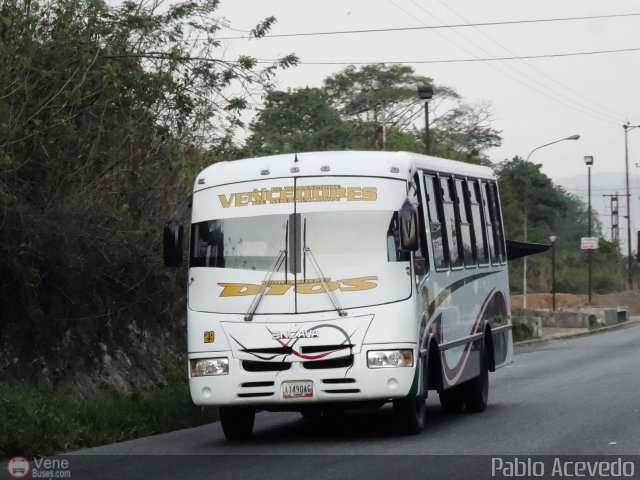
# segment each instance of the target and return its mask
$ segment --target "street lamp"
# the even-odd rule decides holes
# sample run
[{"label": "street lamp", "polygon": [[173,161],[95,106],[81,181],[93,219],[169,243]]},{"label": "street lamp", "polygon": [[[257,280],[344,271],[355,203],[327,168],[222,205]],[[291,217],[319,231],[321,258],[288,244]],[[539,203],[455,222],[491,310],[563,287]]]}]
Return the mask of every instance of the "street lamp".
[{"label": "street lamp", "polygon": [[[530,156],[536,151],[540,149],[563,141],[572,140],[577,140],[581,137],[578,133],[570,136],[533,148],[526,158],[526,161],[529,161]],[[523,308],[527,309],[527,255],[523,259]],[[525,200],[524,225],[524,242],[527,243],[527,229],[528,207],[527,194],[528,196],[526,181],[524,190]]]},{"label": "street lamp", "polygon": [[628,275],[629,289],[633,289],[632,274],[631,238],[631,228],[630,201],[631,199],[629,191],[629,175],[628,152],[628,131],[640,127],[640,125],[632,125],[627,124],[623,125],[625,142],[625,167],[626,189],[627,220],[627,233],[628,267]]},{"label": "street lamp", "polygon": [[530,152],[526,159],[526,161],[528,161],[532,153],[544,147],[557,143],[564,141],[571,140],[577,140],[581,137],[580,136],[579,134],[575,134],[568,137],[564,138],[545,144],[535,148]]},{"label": "street lamp", "polygon": [[430,143],[429,120],[429,110],[428,105],[429,101],[433,96],[433,88],[429,85],[422,85],[417,88],[418,97],[425,101],[425,144],[426,154],[429,155],[430,153]]},{"label": "street lamp", "polygon": [[555,272],[555,243],[557,239],[557,235],[549,235],[549,239],[552,245],[552,282],[551,286],[552,294],[552,308],[554,312],[556,309],[556,295]]},{"label": "street lamp", "polygon": [[[591,168],[594,161],[593,156],[584,156],[584,161],[587,166],[588,170],[588,237],[592,237],[592,222],[591,199]],[[592,293],[592,252],[590,248],[588,251],[588,304],[591,305]]]}]

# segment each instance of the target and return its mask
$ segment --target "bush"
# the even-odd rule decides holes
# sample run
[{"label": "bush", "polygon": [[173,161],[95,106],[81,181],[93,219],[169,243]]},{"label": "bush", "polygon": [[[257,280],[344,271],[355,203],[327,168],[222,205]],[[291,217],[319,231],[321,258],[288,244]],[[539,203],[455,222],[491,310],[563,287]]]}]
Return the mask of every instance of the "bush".
[{"label": "bush", "polygon": [[153,388],[131,394],[118,394],[111,391],[100,391],[88,398],[83,398],[76,393],[62,391],[49,385],[24,383],[0,383],[0,456],[25,455],[30,456],[45,455],[121,441],[204,424],[217,420],[217,410],[193,406],[189,393],[188,382],[184,375],[173,374],[167,386]]}]

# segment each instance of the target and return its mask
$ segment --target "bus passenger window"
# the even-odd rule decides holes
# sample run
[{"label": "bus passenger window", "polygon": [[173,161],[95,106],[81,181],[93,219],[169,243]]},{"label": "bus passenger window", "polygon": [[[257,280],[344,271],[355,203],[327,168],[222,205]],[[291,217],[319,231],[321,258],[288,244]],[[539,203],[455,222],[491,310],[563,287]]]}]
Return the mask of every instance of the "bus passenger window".
[{"label": "bus passenger window", "polygon": [[440,181],[442,192],[442,198],[444,218],[444,226],[446,229],[446,233],[448,240],[450,264],[453,267],[457,267],[462,266],[462,258],[460,250],[461,242],[459,238],[455,212],[455,204],[454,202],[455,194],[452,189],[452,180],[441,176]]},{"label": "bus passenger window", "polygon": [[493,215],[492,221],[494,228],[497,247],[497,256],[499,257],[500,263],[504,263],[506,259],[506,253],[501,216],[499,197],[496,183],[491,183],[489,187],[490,191],[491,206]]},{"label": "bus passenger window", "polygon": [[490,254],[492,264],[496,264],[499,263],[495,251],[495,241],[494,232],[491,220],[492,216],[490,211],[489,190],[488,184],[486,182],[482,182],[482,192],[484,195],[483,202],[484,222],[485,220],[487,238],[488,242],[488,250]]},{"label": "bus passenger window", "polygon": [[478,262],[481,265],[487,265],[489,262],[486,232],[484,225],[482,207],[482,198],[478,181],[474,180],[468,182],[468,186],[471,215],[471,219],[473,224],[474,240]]},{"label": "bus passenger window", "polygon": [[449,267],[445,253],[445,238],[443,232],[440,210],[438,208],[438,199],[436,188],[438,184],[436,178],[431,176],[425,176],[425,183],[426,187],[425,191],[427,199],[427,205],[430,235],[432,240],[432,247],[435,269],[445,269]]},{"label": "bus passenger window", "polygon": [[387,233],[387,260],[391,262],[409,261],[409,252],[403,252],[400,245],[398,213],[394,212],[390,221]]},{"label": "bus passenger window", "polygon": [[495,186],[484,182],[485,204],[485,214],[487,225],[487,234],[490,240],[490,245],[492,264],[496,265],[503,261],[503,249],[500,245],[502,242],[501,227],[498,217],[497,219],[498,209],[495,196]]},{"label": "bus passenger window", "polygon": [[476,266],[476,261],[474,253],[474,245],[472,244],[471,231],[471,225],[469,219],[465,190],[466,183],[461,179],[455,179],[457,207],[459,214],[459,219],[460,231],[462,240],[463,256],[465,266]]}]

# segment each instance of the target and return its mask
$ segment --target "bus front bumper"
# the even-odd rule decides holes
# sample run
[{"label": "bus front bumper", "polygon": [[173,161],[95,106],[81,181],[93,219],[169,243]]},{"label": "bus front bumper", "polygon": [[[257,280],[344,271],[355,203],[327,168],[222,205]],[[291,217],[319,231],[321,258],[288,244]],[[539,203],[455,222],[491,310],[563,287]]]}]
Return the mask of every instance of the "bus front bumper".
[{"label": "bus front bumper", "polygon": [[[364,345],[361,353],[353,355],[353,362],[351,366],[339,368],[308,368],[309,362],[290,362],[290,368],[280,371],[247,371],[241,360],[232,358],[231,352],[215,352],[208,355],[201,353],[189,355],[189,360],[205,358],[215,358],[226,357],[229,361],[229,373],[223,375],[205,376],[190,376],[190,390],[193,401],[196,405],[203,406],[251,405],[278,406],[294,405],[299,406],[329,403],[387,400],[406,397],[410,392],[416,378],[416,365],[419,358],[415,344]],[[377,350],[396,350],[407,349],[413,351],[413,365],[409,367],[396,367],[370,368],[367,364],[367,352]],[[299,388],[304,389],[304,396],[300,393]]]}]

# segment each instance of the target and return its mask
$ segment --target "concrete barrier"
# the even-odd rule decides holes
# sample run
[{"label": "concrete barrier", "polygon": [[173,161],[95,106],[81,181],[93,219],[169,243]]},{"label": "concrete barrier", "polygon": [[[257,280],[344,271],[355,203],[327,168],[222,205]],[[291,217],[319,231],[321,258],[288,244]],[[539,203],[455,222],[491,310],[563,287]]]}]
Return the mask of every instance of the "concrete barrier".
[{"label": "concrete barrier", "polygon": [[525,309],[515,313],[521,318],[521,323],[528,327],[535,336],[542,336],[542,329],[547,328],[585,328],[590,329],[613,325],[626,321],[628,314],[628,307],[623,306],[619,307],[603,308],[590,307],[578,308],[574,309],[566,308],[556,309],[556,311],[549,309]]}]

